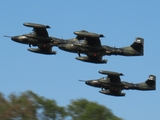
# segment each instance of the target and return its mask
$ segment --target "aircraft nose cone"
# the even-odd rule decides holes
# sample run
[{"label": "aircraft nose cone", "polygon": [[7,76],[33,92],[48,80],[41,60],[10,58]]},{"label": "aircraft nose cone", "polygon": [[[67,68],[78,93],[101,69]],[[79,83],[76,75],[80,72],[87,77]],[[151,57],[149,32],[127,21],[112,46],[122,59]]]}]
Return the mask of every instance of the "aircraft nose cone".
[{"label": "aircraft nose cone", "polygon": [[89,85],[91,83],[89,81],[85,81],[85,84]]},{"label": "aircraft nose cone", "polygon": [[12,38],[11,36],[11,40],[15,41],[19,39],[18,38],[17,36],[13,36]]},{"label": "aircraft nose cone", "polygon": [[92,86],[93,85],[93,81],[91,80],[87,81],[85,81],[85,84]]},{"label": "aircraft nose cone", "polygon": [[99,80],[89,80],[84,82],[86,83],[84,84],[90,85],[88,86],[99,87],[97,88],[101,87],[101,84],[97,81]]}]

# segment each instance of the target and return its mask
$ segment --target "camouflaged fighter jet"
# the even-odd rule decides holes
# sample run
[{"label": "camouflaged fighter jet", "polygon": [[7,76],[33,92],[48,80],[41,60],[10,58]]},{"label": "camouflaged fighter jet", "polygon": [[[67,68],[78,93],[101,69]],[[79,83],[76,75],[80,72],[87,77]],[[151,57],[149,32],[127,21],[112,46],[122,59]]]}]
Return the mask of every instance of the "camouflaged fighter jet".
[{"label": "camouflaged fighter jet", "polygon": [[31,23],[24,23],[23,25],[27,27],[29,27],[33,28],[33,32],[29,33],[30,34],[25,34],[17,36],[4,36],[6,37],[10,37],[13,41],[24,44],[28,44],[30,46],[28,47],[34,46],[38,46],[38,48],[34,49],[36,48],[31,48],[27,49],[31,52],[35,52],[36,53],[52,55],[52,54],[56,54],[56,51],[52,51],[52,47],[54,46],[58,46],[60,44],[73,43],[78,40],[74,38],[72,39],[65,40],[49,36],[47,30],[47,29],[51,27],[50,26],[41,24]]},{"label": "camouflaged fighter jet", "polygon": [[[149,75],[149,78],[144,82],[135,84],[122,81],[121,82],[120,76],[124,76],[122,75],[124,74],[115,72],[101,70],[100,72],[99,70],[99,73],[104,74],[109,76],[101,78],[100,79],[90,80],[84,81],[87,85],[100,88],[103,90],[99,91],[99,92],[106,95],[117,96],[125,96],[125,93],[120,92],[123,90],[143,90],[141,91],[155,90],[156,88],[156,76],[152,75]],[[79,80],[82,81],[84,80]]]},{"label": "camouflaged fighter jet", "polygon": [[[101,45],[101,43],[100,38],[105,36],[102,34],[93,33],[83,30],[81,31],[77,31],[73,33],[78,36],[76,37],[79,41],[79,43],[69,44],[65,44],[59,45],[59,48],[65,51],[76,53],[78,53],[79,57],[76,57],[77,60],[80,60],[85,62],[98,63],[107,63],[107,60],[102,60],[102,57],[105,55],[114,55],[131,56],[141,56],[143,55],[144,43],[144,39],[139,37],[129,46],[120,48],[112,47],[105,45]],[[82,54],[86,54],[88,56],[83,56],[79,55],[82,53]]]}]

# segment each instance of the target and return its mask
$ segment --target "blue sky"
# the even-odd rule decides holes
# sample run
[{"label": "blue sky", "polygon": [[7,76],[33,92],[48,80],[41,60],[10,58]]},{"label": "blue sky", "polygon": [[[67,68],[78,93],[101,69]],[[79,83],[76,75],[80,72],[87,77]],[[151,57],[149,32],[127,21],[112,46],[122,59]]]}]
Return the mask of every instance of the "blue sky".
[{"label": "blue sky", "polygon": [[[71,1],[51,0],[40,2],[42,1],[21,1],[23,0],[10,1],[2,0],[0,6],[0,15],[1,33],[0,40],[1,44],[0,51],[0,67],[1,65],[0,74],[1,72],[0,81],[0,91],[6,95],[6,96],[12,93],[19,93],[31,90],[39,95],[48,98],[57,100],[58,105],[65,106],[70,103],[70,100],[74,99],[85,98],[91,101],[97,102],[111,109],[114,114],[126,120],[133,120],[137,119],[150,120],[152,119],[157,120],[160,118],[160,107],[159,100],[160,102],[159,76],[160,64],[159,60],[160,56],[159,54],[160,22],[160,0],[154,0],[154,2],[150,0],[141,1],[137,0],[125,0],[121,1],[117,0],[113,1],[106,0],[96,1],[98,0],[88,1],[83,0],[79,1]],[[31,28],[24,27],[23,22],[31,22],[45,24],[51,26],[51,29],[48,29],[49,35],[66,39],[76,37],[72,32],[79,30],[87,30],[93,32],[105,34],[105,38],[101,39],[102,44],[119,47],[127,46],[133,43],[136,37],[142,37],[145,41],[144,56],[136,57],[110,56],[106,56],[102,58],[109,60],[107,64],[95,64],[87,63],[75,60],[76,54],[59,50],[56,46],[52,49],[57,51],[57,55],[53,55],[49,56],[32,53],[26,50],[30,46],[16,43],[7,38],[3,37],[3,35],[19,35],[31,32]],[[101,94],[98,92],[100,89],[88,86],[83,83],[78,81],[80,79],[86,80],[99,78],[105,76],[98,73],[99,70],[108,70],[117,72],[121,72],[125,75],[120,79],[130,82],[136,83],[145,81],[151,73],[157,76],[157,91],[135,91],[137,90],[122,91],[126,93],[126,97],[114,97]]]}]

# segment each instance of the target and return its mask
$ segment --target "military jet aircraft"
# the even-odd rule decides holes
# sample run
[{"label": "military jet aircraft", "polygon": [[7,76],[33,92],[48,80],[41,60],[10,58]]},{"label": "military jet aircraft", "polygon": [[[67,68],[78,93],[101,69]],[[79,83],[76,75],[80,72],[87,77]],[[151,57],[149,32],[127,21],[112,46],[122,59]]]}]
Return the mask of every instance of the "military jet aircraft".
[{"label": "military jet aircraft", "polygon": [[72,39],[65,40],[54,37],[49,36],[47,30],[47,29],[51,27],[50,26],[41,24],[31,23],[24,23],[23,25],[28,27],[32,27],[33,28],[33,32],[29,33],[30,34],[25,34],[17,36],[4,36],[6,37],[10,37],[13,41],[24,44],[28,44],[30,46],[28,47],[34,46],[38,46],[38,48],[34,49],[36,48],[29,48],[28,50],[31,52],[39,53],[44,54],[53,55],[51,54],[56,54],[56,51],[52,51],[52,47],[54,46],[58,46],[60,44],[73,43],[78,40],[74,38]]},{"label": "military jet aircraft", "polygon": [[[149,75],[149,78],[144,82],[135,84],[122,81],[121,82],[120,76],[124,76],[122,75],[124,74],[115,72],[101,70],[100,72],[99,70],[99,73],[104,74],[109,76],[101,78],[100,79],[90,80],[84,81],[87,85],[100,88],[103,90],[99,91],[99,92],[106,95],[117,96],[125,96],[125,93],[120,92],[123,90],[140,90],[144,91],[151,90],[155,90],[156,88],[156,76],[154,75]],[[79,80],[82,81],[84,80]]]},{"label": "military jet aircraft", "polygon": [[[80,31],[77,31],[73,33],[78,36],[76,37],[79,41],[79,43],[69,44],[65,44],[59,45],[59,48],[65,51],[76,53],[78,53],[79,57],[76,57],[77,60],[80,60],[85,62],[98,63],[107,63],[107,60],[102,60],[102,57],[105,55],[115,55],[132,56],[141,56],[145,53],[143,53],[144,45],[144,39],[139,37],[129,46],[120,48],[112,47],[105,45],[101,45],[101,43],[100,38],[105,36],[102,34],[93,33],[84,30]],[[86,54],[88,56],[83,56],[79,55],[82,53],[82,54]]]}]

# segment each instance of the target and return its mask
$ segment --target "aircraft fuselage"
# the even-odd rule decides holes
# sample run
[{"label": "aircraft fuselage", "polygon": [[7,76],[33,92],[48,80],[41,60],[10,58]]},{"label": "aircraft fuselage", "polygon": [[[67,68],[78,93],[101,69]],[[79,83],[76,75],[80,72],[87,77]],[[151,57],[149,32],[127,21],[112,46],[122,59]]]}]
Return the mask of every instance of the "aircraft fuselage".
[{"label": "aircraft fuselage", "polygon": [[131,47],[129,47],[117,48],[104,45],[102,46],[100,46],[96,47],[98,46],[93,47],[95,46],[91,46],[80,44],[62,44],[64,45],[59,45],[59,48],[62,50],[69,52],[76,53],[80,53],[89,55],[93,56],[97,56],[112,55],[116,55],[131,56],[138,56],[142,55],[140,51],[137,51]]},{"label": "aircraft fuselage", "polygon": [[145,82],[141,83],[133,84],[134,83],[123,82],[123,81],[119,83],[109,82],[111,81],[102,80],[105,78],[100,78],[102,79],[94,80],[90,80],[85,82],[87,85],[95,87],[109,89],[114,88],[124,90],[124,89],[127,90],[131,89],[134,90],[155,90],[155,85],[149,85],[146,83]]}]

